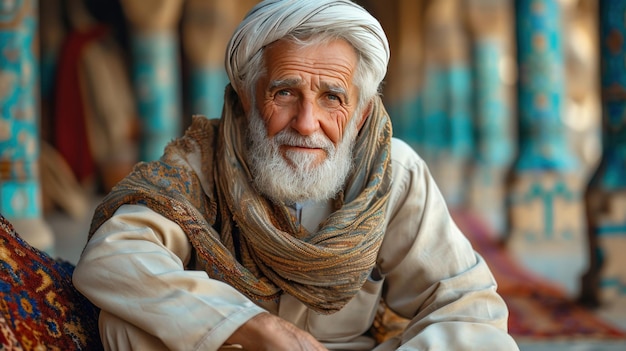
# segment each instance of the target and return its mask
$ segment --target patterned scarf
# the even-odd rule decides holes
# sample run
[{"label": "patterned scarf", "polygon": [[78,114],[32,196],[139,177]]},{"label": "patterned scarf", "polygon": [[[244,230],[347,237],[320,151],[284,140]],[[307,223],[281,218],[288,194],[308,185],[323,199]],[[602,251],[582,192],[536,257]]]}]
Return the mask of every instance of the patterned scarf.
[{"label": "patterned scarf", "polygon": [[283,291],[288,293],[319,313],[329,314],[340,310],[360,289],[374,266],[385,228],[385,214],[390,185],[390,155],[391,123],[379,98],[357,138],[353,153],[355,167],[344,192],[335,201],[335,210],[320,226],[318,232],[310,233],[296,222],[287,206],[275,204],[260,195],[249,181],[252,177],[246,163],[245,119],[236,93],[229,87],[226,92],[224,113],[221,120],[210,120],[197,115],[183,137],[170,143],[159,161],[137,164],[132,173],[113,188],[96,210],[91,226],[90,235],[123,204],[143,204],[178,224],[187,235],[194,249],[196,264],[203,268],[211,278],[226,282],[254,301],[277,301]]}]

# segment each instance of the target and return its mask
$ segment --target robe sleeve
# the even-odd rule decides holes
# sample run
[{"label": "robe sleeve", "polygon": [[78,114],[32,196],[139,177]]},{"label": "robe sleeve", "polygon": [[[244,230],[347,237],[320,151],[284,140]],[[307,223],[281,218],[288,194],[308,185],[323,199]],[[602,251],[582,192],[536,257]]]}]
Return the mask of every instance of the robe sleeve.
[{"label": "robe sleeve", "polygon": [[191,256],[192,248],[181,228],[173,222],[146,207],[138,205],[124,205],[94,233],[84,250],[74,272],[73,281],[77,289],[98,307],[159,339],[171,350],[217,350],[233,332],[251,318],[264,311],[229,285],[209,278],[205,271],[184,270]]},{"label": "robe sleeve", "polygon": [[411,320],[404,332],[374,350],[383,350],[518,350],[518,346],[507,331],[508,310],[503,300],[496,291],[497,284],[485,261],[472,247],[470,243],[453,221],[442,196],[424,163],[414,151],[404,143],[395,140],[392,149],[394,155],[399,155],[392,164],[394,175],[394,188],[389,210],[388,229],[380,251],[378,265],[385,279],[383,296],[388,306],[397,313]]}]

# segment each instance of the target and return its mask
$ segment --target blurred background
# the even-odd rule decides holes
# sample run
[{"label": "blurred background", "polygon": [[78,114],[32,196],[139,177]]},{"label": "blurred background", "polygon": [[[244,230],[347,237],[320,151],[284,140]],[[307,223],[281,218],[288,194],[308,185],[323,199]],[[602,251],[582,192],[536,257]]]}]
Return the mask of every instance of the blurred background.
[{"label": "blurred background", "polygon": [[[450,207],[460,220],[469,216],[481,224],[463,227],[471,237],[479,234],[519,267],[562,290],[565,297],[626,329],[626,163],[626,0],[359,0],[383,25],[391,44],[391,64],[381,93],[394,124],[394,135],[408,142],[426,161]],[[85,243],[92,213],[99,200],[138,162],[158,159],[168,141],[181,135],[195,114],[219,119],[227,77],[223,68],[225,46],[236,25],[257,0],[0,0],[0,211],[30,244],[75,264]]]}]

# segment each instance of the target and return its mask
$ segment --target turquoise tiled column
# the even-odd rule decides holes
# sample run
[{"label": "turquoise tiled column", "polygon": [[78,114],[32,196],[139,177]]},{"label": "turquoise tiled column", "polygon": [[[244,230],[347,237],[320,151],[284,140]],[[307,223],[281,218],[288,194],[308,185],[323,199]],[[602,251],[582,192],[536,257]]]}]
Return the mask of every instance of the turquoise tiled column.
[{"label": "turquoise tiled column", "polygon": [[519,156],[514,165],[515,170],[520,172],[533,171],[570,171],[579,166],[576,157],[567,143],[565,128],[561,121],[565,97],[565,63],[562,39],[562,10],[558,0],[518,0],[516,9],[517,21],[517,45],[518,63],[520,67],[518,92],[519,134]]},{"label": "turquoise tiled column", "polygon": [[[466,175],[469,170],[475,150],[474,129],[472,118],[472,81],[469,58],[467,51],[463,57],[453,61],[447,72],[448,90],[448,99],[447,116],[449,127],[449,143],[448,148],[450,156],[456,175],[449,184],[450,191],[442,190],[450,206],[462,207],[467,204],[469,179]],[[444,174],[452,171],[444,169]]]},{"label": "turquoise tiled column", "polygon": [[511,31],[509,19],[512,13],[510,0],[474,0],[468,3],[468,20],[471,38],[473,88],[473,101],[475,144],[473,158],[471,194],[469,203],[471,208],[489,224],[493,233],[499,237],[504,236],[506,215],[505,200],[505,175],[513,159],[515,150],[514,121],[511,105],[511,100],[514,92],[511,68],[506,64],[512,61],[512,54],[510,48],[510,39]]},{"label": "turquoise tiled column", "polygon": [[229,81],[224,66],[224,55],[227,44],[240,19],[240,12],[249,10],[242,2],[211,0],[185,0],[181,29],[183,46],[188,74],[187,80],[188,96],[187,106],[191,115],[203,115],[209,118],[220,118],[223,105],[225,88]]},{"label": "turquoise tiled column", "polygon": [[423,124],[422,111],[422,101],[421,94],[416,91],[414,96],[406,98],[402,100],[389,105],[388,111],[392,119],[394,131],[394,135],[407,143],[418,152],[423,149],[423,144],[422,144],[425,132]]},{"label": "turquoise tiled column", "polygon": [[467,175],[474,150],[473,126],[471,109],[472,87],[468,35],[461,23],[464,21],[464,2],[456,0],[442,0],[429,2],[424,14],[424,40],[426,49],[424,53],[424,85],[422,90],[421,103],[422,112],[421,116],[422,139],[420,143],[421,152],[441,190],[449,206],[454,207],[464,207],[467,202],[468,179]]},{"label": "turquoise tiled column", "polygon": [[191,104],[191,113],[204,115],[209,118],[219,118],[222,112],[223,100],[225,87],[228,83],[228,76],[223,68],[215,68],[208,65],[204,66],[193,66],[190,72],[189,92]]},{"label": "turquoise tiled column", "polygon": [[130,37],[132,65],[132,75],[140,123],[139,157],[140,161],[151,161],[159,159],[163,152],[166,145],[173,139],[181,135],[183,115],[181,100],[181,71],[178,29],[183,0],[121,0],[122,8],[131,28]]},{"label": "turquoise tiled column", "polygon": [[472,92],[472,78],[468,59],[463,61],[454,62],[447,72],[448,88],[448,106],[447,111],[450,129],[450,138],[449,147],[452,158],[456,159],[463,163],[468,163],[474,152],[474,144],[471,102]]},{"label": "turquoise tiled column", "polygon": [[391,58],[384,91],[385,103],[392,120],[394,129],[394,135],[406,142],[416,150],[421,151],[423,138],[426,131],[423,124],[422,111],[422,94],[424,82],[424,57],[426,49],[424,42],[424,28],[423,21],[425,5],[428,0],[397,0],[394,5],[387,3],[370,1],[371,5],[377,2],[378,6],[371,9],[386,29],[392,46],[397,48]]},{"label": "turquoise tiled column", "polygon": [[158,159],[162,154],[167,143],[181,134],[182,106],[181,108],[180,85],[179,41],[175,32],[162,30],[148,31],[134,31],[131,42],[133,62],[132,73],[135,89],[139,116],[141,123],[141,131],[139,147],[139,158],[143,161],[150,161]]},{"label": "turquoise tiled column", "polygon": [[592,304],[607,304],[619,299],[626,299],[626,267],[623,262],[623,256],[626,251],[626,46],[626,0],[601,0],[599,15],[600,24],[601,71],[602,121],[602,154],[601,161],[588,185],[586,196],[586,205],[588,217],[588,235],[591,261],[589,269],[583,278],[583,290],[581,296],[584,302]]},{"label": "turquoise tiled column", "polygon": [[421,114],[423,130],[420,134],[422,138],[418,150],[427,163],[432,163],[442,156],[448,145],[450,136],[449,132],[447,114],[447,103],[446,99],[447,79],[445,69],[435,64],[426,65],[425,82],[421,107],[422,107],[422,114]]},{"label": "turquoise tiled column", "polygon": [[502,41],[487,37],[483,37],[476,41],[473,52],[475,83],[475,127],[477,131],[476,150],[476,162],[481,166],[500,168],[508,167],[513,159],[515,148],[511,125],[513,121],[507,94],[508,88],[501,77],[500,68],[501,60],[505,59],[506,54]]},{"label": "turquoise tiled column", "polygon": [[37,43],[37,20],[36,16],[38,4],[36,0],[22,0],[0,2],[0,46],[2,50],[0,57],[0,80],[2,87],[0,91],[0,211],[15,227],[18,233],[35,247],[51,252],[54,245],[54,239],[50,230],[43,220],[40,178],[38,166],[40,152],[39,129],[39,85],[38,62],[35,50]]},{"label": "turquoise tiled column", "polygon": [[[517,56],[519,71],[517,102],[518,110],[518,154],[512,168],[507,188],[508,235],[511,249],[515,254],[522,252],[526,260],[542,273],[548,274],[552,271],[560,269],[560,275],[570,288],[578,278],[586,263],[584,210],[582,196],[585,181],[581,166],[567,137],[567,130],[562,121],[566,96],[565,60],[562,40],[563,12],[559,0],[516,0],[516,20]],[[570,252],[556,260],[555,252]],[[555,260],[550,264],[541,264],[541,259]]]}]

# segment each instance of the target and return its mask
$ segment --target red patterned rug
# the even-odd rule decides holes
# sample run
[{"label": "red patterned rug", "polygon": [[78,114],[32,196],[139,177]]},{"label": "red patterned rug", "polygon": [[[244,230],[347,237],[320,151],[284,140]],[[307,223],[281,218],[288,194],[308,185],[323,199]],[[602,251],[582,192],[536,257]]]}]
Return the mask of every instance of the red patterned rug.
[{"label": "red patterned rug", "polygon": [[102,347],[98,331],[98,316],[99,310],[75,289],[71,279],[74,267],[70,262],[54,259],[45,253],[31,246],[22,239],[9,222],[0,213],[0,351],[100,351]]},{"label": "red patterned rug", "polygon": [[562,288],[528,271],[507,253],[506,249],[497,243],[486,223],[477,216],[463,211],[454,211],[453,216],[457,224],[470,240],[476,249],[485,259],[491,268],[499,286],[498,290],[506,302],[510,310],[509,331],[518,340],[526,339],[531,340],[555,340],[559,339],[576,340],[626,340],[626,331],[622,330],[601,318],[591,310],[570,300]]}]

